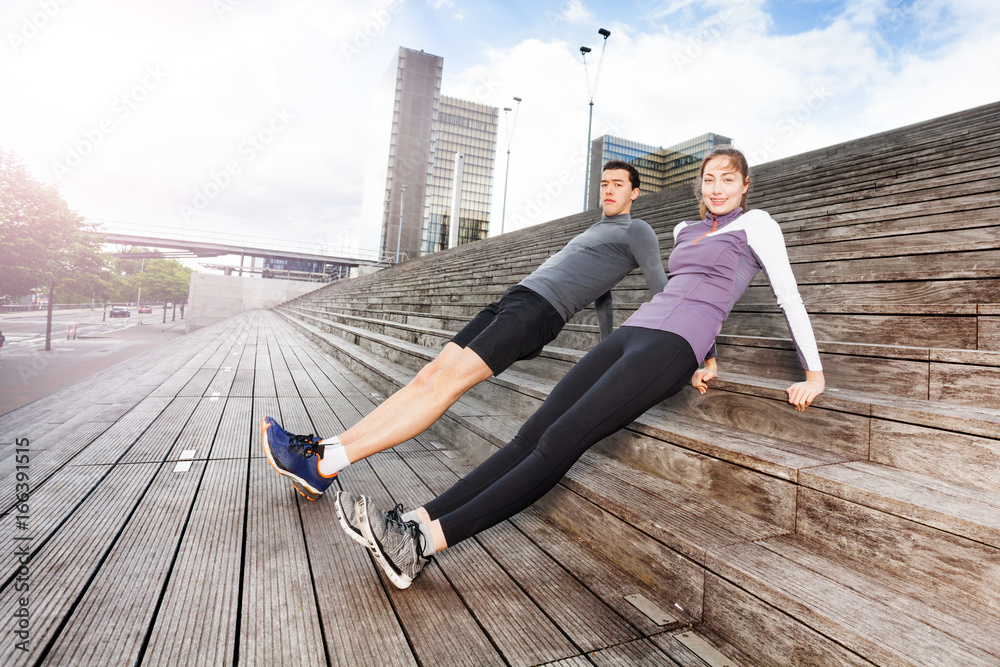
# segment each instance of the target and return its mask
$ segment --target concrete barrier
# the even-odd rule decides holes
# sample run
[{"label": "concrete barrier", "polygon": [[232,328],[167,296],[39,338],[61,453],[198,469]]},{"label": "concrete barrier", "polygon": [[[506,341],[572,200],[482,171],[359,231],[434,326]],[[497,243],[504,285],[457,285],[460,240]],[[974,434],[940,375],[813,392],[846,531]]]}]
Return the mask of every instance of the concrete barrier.
[{"label": "concrete barrier", "polygon": [[273,279],[193,273],[191,277],[188,298],[186,332],[192,332],[248,310],[257,309],[268,309],[321,287],[325,284]]}]

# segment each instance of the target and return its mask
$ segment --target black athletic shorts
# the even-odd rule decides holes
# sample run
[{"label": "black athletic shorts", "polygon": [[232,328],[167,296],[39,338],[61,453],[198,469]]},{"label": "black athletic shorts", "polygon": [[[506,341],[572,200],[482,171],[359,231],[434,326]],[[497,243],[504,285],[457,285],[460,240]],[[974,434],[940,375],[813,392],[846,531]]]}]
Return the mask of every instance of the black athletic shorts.
[{"label": "black athletic shorts", "polygon": [[530,289],[516,284],[507,290],[498,300],[488,305],[467,324],[451,341],[458,345],[473,350],[489,367],[494,375],[499,375],[517,360],[530,359],[539,355],[545,345],[555,339],[565,323],[562,317],[548,301]]}]

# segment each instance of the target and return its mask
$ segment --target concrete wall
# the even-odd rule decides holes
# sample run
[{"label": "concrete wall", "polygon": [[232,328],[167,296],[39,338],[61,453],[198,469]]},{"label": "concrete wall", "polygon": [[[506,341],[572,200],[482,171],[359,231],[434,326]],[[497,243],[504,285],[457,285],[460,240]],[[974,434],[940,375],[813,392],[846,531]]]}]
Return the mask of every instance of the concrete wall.
[{"label": "concrete wall", "polygon": [[191,332],[250,309],[268,309],[325,285],[318,283],[234,276],[194,273],[191,277],[186,315],[186,331]]}]

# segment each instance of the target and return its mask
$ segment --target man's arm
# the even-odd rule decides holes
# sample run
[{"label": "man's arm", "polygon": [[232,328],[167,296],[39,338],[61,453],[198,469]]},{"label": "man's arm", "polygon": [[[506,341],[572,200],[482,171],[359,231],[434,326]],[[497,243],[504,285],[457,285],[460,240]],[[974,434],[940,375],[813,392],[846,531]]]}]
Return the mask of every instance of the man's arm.
[{"label": "man's arm", "polygon": [[643,274],[650,292],[654,295],[662,291],[667,283],[667,278],[663,267],[659,243],[655,233],[649,225],[643,221],[637,221],[642,224],[634,224],[632,237],[630,245],[630,249],[635,260]]},{"label": "man's arm", "polygon": [[613,332],[613,299],[611,290],[609,290],[596,299],[594,303],[600,332],[600,339],[603,340]]}]

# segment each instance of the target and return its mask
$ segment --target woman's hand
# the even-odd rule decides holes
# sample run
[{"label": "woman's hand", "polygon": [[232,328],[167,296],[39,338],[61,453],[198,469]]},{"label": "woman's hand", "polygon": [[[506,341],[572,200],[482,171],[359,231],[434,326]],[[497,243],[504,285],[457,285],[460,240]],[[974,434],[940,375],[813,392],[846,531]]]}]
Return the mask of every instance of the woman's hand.
[{"label": "woman's hand", "polygon": [[715,358],[705,359],[705,367],[696,371],[693,375],[690,383],[704,396],[708,388],[707,382],[717,376],[717,364]]},{"label": "woman's hand", "polygon": [[825,388],[825,380],[822,371],[810,371],[806,370],[806,381],[793,384],[786,391],[789,397],[788,402],[795,406],[797,411],[804,411],[813,401],[818,395],[822,394]]}]

